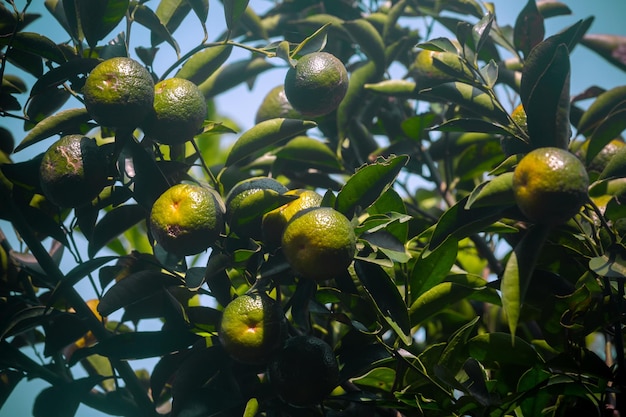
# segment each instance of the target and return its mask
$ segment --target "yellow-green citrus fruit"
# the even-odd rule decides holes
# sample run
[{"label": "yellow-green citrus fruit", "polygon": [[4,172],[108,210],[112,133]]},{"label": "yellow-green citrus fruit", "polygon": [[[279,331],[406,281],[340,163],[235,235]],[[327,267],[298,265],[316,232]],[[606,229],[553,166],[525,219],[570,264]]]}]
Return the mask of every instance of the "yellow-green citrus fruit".
[{"label": "yellow-green citrus fruit", "polygon": [[201,185],[184,183],[172,186],[157,198],[150,212],[149,223],[151,232],[156,242],[163,247],[166,251],[179,256],[193,255],[201,252],[213,245],[224,229],[223,204],[219,196],[214,190]]},{"label": "yellow-green citrus fruit", "polygon": [[565,222],[578,213],[583,204],[588,200],[589,177],[582,162],[573,154],[563,149],[551,147],[546,147],[533,150],[523,157],[514,170],[513,183],[513,189],[515,200],[519,208],[526,217],[533,222],[542,224],[557,225]]},{"label": "yellow-green citrus fruit", "polygon": [[266,363],[274,352],[282,345],[286,332],[286,320],[280,304],[264,293],[250,293],[238,297],[231,301],[224,309],[219,330],[219,339],[226,352],[236,360],[245,363]]},{"label": "yellow-green citrus fruit", "polygon": [[331,279],[344,272],[352,262],[356,251],[356,237],[350,221],[341,213],[329,207],[320,207],[300,211],[292,218],[286,226],[282,236],[282,249],[293,270],[302,277],[320,281]]},{"label": "yellow-green citrus fruit", "polygon": [[324,52],[316,52],[304,56],[297,61],[296,65],[288,70],[284,82],[285,95],[293,107],[305,116],[316,117],[330,113],[337,108],[347,92],[349,82],[347,70],[341,61],[332,54]]},{"label": "yellow-green citrus fruit", "polygon": [[263,121],[275,118],[285,118],[300,119],[304,116],[292,107],[291,103],[288,100],[285,93],[284,86],[280,85],[270,90],[264,98],[260,106],[257,111],[255,118],[255,123],[257,124]]},{"label": "yellow-green citrus fruit", "polygon": [[169,145],[180,144],[190,140],[199,132],[207,115],[207,104],[203,94],[193,82],[180,78],[171,78],[159,82],[154,86],[155,91],[153,109],[145,119],[142,125],[147,136],[160,143]]},{"label": "yellow-green citrus fruit", "polygon": [[[587,166],[589,172],[601,173],[611,159],[625,144],[621,138],[617,138],[612,140],[606,145],[602,149],[592,160]],[[586,160],[587,151],[589,146],[589,141],[585,141],[576,153],[583,162]]]},{"label": "yellow-green citrus fruit", "polygon": [[290,190],[284,194],[298,196],[298,198],[275,209],[265,214],[262,221],[263,241],[269,245],[276,246],[280,245],[283,231],[291,218],[297,213],[305,209],[316,207],[320,206],[323,199],[321,195],[312,190],[300,189]]},{"label": "yellow-green citrus fruit", "polygon": [[521,128],[526,132],[528,131],[527,119],[527,115],[524,108],[522,104],[520,104],[512,111],[511,116],[512,120]]},{"label": "yellow-green citrus fruit", "polygon": [[85,82],[83,89],[85,106],[89,113],[99,124],[110,127],[121,127],[132,128],[137,127],[152,109],[154,97],[154,81],[148,70],[135,60],[124,57],[115,57],[100,63],[91,71]]},{"label": "yellow-green citrus fruit", "polygon": [[450,81],[454,81],[454,77],[444,72],[433,63],[433,58],[446,52],[442,52],[427,50],[420,50],[417,54],[410,68],[410,73],[420,88],[423,88]]},{"label": "yellow-green citrus fruit", "polygon": [[303,406],[319,404],[323,399],[329,395],[339,382],[339,375],[338,364],[332,348],[325,341],[313,336],[303,335],[288,339],[282,349],[277,353],[268,366],[268,374],[270,382],[282,400],[296,406]]},{"label": "yellow-green citrus fruit", "polygon": [[261,238],[261,227],[263,215],[267,212],[268,203],[278,194],[282,194],[288,191],[286,187],[275,179],[267,177],[252,177],[239,182],[230,190],[225,199],[227,220],[231,230],[239,236],[244,237]]},{"label": "yellow-green citrus fruit", "polygon": [[39,171],[41,188],[46,198],[55,205],[62,207],[78,207],[92,201],[102,190],[109,181],[107,173],[108,169],[106,157],[99,147],[94,139],[79,135],[67,135],[54,142],[43,156]]}]

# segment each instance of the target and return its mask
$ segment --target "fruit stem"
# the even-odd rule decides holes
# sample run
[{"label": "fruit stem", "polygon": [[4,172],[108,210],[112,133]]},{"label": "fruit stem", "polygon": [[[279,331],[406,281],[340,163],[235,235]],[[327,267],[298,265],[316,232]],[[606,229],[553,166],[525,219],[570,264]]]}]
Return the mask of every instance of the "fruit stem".
[{"label": "fruit stem", "polygon": [[191,141],[191,142],[196,152],[197,152],[203,169],[206,173],[210,180],[211,184],[214,189],[219,191],[218,187],[219,185],[218,181],[217,180],[207,165],[204,159],[201,154],[201,151],[194,137]]},{"label": "fruit stem", "polygon": [[[41,266],[55,284],[62,282],[65,276],[43,246],[20,211],[16,206],[11,196],[8,200],[8,207],[13,225]],[[110,359],[113,366],[118,371],[141,411],[140,415],[151,416],[156,415],[153,404],[129,364],[120,360]],[[111,333],[106,329],[101,321],[91,310],[76,290],[72,287],[68,287],[65,291],[65,296],[71,307],[73,307],[80,316],[85,319],[88,327],[93,333],[97,339],[101,341],[111,337]]]}]

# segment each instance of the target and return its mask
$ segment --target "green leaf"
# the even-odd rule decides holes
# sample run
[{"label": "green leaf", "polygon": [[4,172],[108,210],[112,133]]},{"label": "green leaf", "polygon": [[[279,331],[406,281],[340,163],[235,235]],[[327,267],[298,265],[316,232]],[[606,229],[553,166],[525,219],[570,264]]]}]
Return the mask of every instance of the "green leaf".
[{"label": "green leaf", "polygon": [[355,260],[355,270],[359,279],[368,295],[374,303],[378,311],[404,344],[408,346],[412,343],[411,328],[407,307],[398,290],[398,288],[387,273],[378,265],[368,262],[360,260]]},{"label": "green leaf", "polygon": [[7,46],[11,41],[11,47],[18,51],[31,54],[35,56],[39,59],[44,58],[59,64],[65,63],[68,59],[60,48],[50,39],[40,34],[29,32],[18,32],[12,37],[0,37],[0,46]]},{"label": "green leaf", "polygon": [[275,153],[276,157],[280,160],[300,165],[303,171],[310,168],[322,170],[324,172],[341,172],[342,166],[339,160],[333,151],[324,143],[317,139],[305,136],[298,136],[292,139]]},{"label": "green leaf", "polygon": [[475,25],[472,26],[472,35],[473,43],[475,48],[474,51],[478,54],[482,48],[489,37],[492,25],[494,21],[494,15],[490,13],[486,13]]},{"label": "green leaf", "polygon": [[453,304],[462,300],[468,297],[474,293],[477,289],[470,286],[452,282],[444,282],[434,286],[421,294],[411,305],[409,310],[410,320],[413,326],[417,325],[448,308]]},{"label": "green leaf", "polygon": [[78,77],[80,75],[88,74],[101,60],[94,58],[76,58],[53,68],[37,79],[30,92],[31,97],[39,94],[50,88],[56,87],[71,79]]},{"label": "green leaf", "polygon": [[103,296],[97,308],[99,313],[103,316],[107,316],[120,309],[150,297],[164,290],[166,287],[183,285],[182,280],[177,277],[157,271],[143,270],[132,274],[119,281],[108,290]]},{"label": "green leaf", "polygon": [[188,0],[194,12],[198,18],[201,23],[204,28],[205,24],[208,18],[209,6],[209,0]]},{"label": "green leaf", "polygon": [[15,152],[22,150],[29,146],[33,145],[56,134],[66,134],[82,132],[83,128],[87,126],[87,122],[92,119],[84,107],[83,108],[71,109],[61,111],[53,115],[48,117],[37,124],[26,136],[19,145],[15,148]]},{"label": "green leaf", "polygon": [[24,129],[27,130],[35,126],[36,123],[41,121],[51,115],[65,104],[71,95],[68,91],[63,88],[58,88],[54,87],[41,92],[42,93],[29,97],[26,113],[28,120],[24,124]]},{"label": "green leaf", "polygon": [[506,264],[504,274],[502,278],[501,289],[502,305],[507,315],[508,325],[513,337],[519,322],[521,307],[524,302],[527,290],[529,286],[536,263],[540,254],[549,231],[549,227],[541,225],[536,225],[529,229],[515,247]]},{"label": "green leaf", "polygon": [[[145,26],[151,29],[151,45],[154,47],[165,41],[171,44],[174,41],[171,35],[180,25],[185,18],[191,11],[191,3],[187,0],[161,0],[153,14],[157,17],[156,21],[151,17],[146,16],[149,20],[145,21],[151,26]],[[141,3],[140,8],[145,7]],[[142,13],[147,12],[142,10]]]},{"label": "green leaf", "polygon": [[192,55],[182,66],[180,70],[176,73],[176,77],[186,79],[198,85],[206,80],[225,62],[232,52],[232,45],[217,45],[202,50]]},{"label": "green leaf", "polygon": [[485,91],[465,83],[459,82],[446,83],[427,89],[421,91],[420,95],[440,101],[455,103],[478,115],[493,119],[493,121],[504,125],[508,123],[508,115],[497,101]]},{"label": "green leaf", "polygon": [[233,30],[243,14],[248,5],[249,0],[223,0],[224,11],[226,24],[229,31]]},{"label": "green leaf", "polygon": [[594,272],[600,276],[611,278],[617,278],[622,279],[626,278],[626,260],[619,251],[609,250],[608,253],[589,259],[589,268]]},{"label": "green leaf", "polygon": [[146,210],[142,206],[135,204],[129,204],[116,207],[104,215],[96,225],[94,229],[91,241],[89,242],[88,251],[89,256],[92,257],[109,242],[114,239],[127,230],[146,218],[147,214]]},{"label": "green leaf", "polygon": [[82,378],[49,387],[40,392],[35,399],[33,407],[33,417],[74,417],[80,404],[94,386],[106,378],[99,375]]},{"label": "green leaf", "polygon": [[252,57],[254,58],[241,60],[225,65],[223,65],[208,78],[198,86],[207,100],[217,95],[241,84],[245,82],[249,82],[261,73],[275,66],[262,57]]},{"label": "green leaf", "polygon": [[296,119],[277,118],[260,122],[242,134],[232,147],[226,159],[225,165],[228,166],[235,164],[245,158],[258,156],[269,149],[272,145],[283,140],[300,134],[309,129],[317,126],[316,122]]},{"label": "green leaf", "polygon": [[536,0],[529,0],[516,19],[514,30],[514,44],[516,49],[520,51],[527,57],[532,49],[543,40],[545,34],[544,19],[537,6]]},{"label": "green leaf", "polygon": [[417,94],[415,81],[393,79],[391,80],[384,80],[377,83],[367,84],[364,85],[364,89],[375,93],[399,97],[412,97]]},{"label": "green leaf", "polygon": [[194,333],[178,330],[162,330],[160,331],[132,332],[119,334],[108,338],[89,348],[77,350],[71,358],[70,363],[75,363],[79,360],[91,355],[96,354],[115,360],[131,360],[158,357],[177,351],[182,350],[200,339]]},{"label": "green leaf", "polygon": [[469,322],[459,328],[450,336],[442,353],[438,361],[438,365],[442,366],[454,374],[458,372],[462,362],[461,358],[465,358],[467,355],[467,342],[476,327],[476,325],[481,318],[477,316]]},{"label": "green leaf", "polygon": [[453,238],[448,238],[440,245],[430,252],[426,251],[422,251],[419,257],[414,264],[411,273],[409,280],[409,287],[411,299],[415,300],[425,292],[431,289],[442,282],[449,273],[456,261],[458,250],[458,241]]},{"label": "green leaf", "polygon": [[514,196],[512,188],[513,186],[513,172],[506,172],[485,182],[476,187],[469,196],[465,209],[469,209],[473,207],[500,206],[510,206],[515,204]]},{"label": "green leaf", "polygon": [[[146,6],[142,4],[137,5],[133,8],[134,10],[133,17],[135,21],[150,30],[152,39],[152,45],[153,47],[164,41],[165,41],[173,47],[177,55],[181,52],[178,44],[171,34],[174,29],[170,29],[166,22],[160,19],[159,11],[164,3],[170,3],[172,2],[162,1],[157,9],[156,13]],[[183,0],[179,6],[183,8],[188,7],[188,4],[187,0]]]},{"label": "green leaf", "polygon": [[623,71],[626,71],[626,58],[624,52],[623,52],[626,47],[626,36],[609,34],[588,34],[590,35],[585,35],[581,41],[581,44],[592,50],[609,62]]},{"label": "green leaf", "polygon": [[379,71],[384,71],[386,66],[385,47],[383,40],[380,34],[370,22],[364,19],[358,19],[344,22],[343,26],[348,32],[352,38],[366,54],[370,60],[376,63]]},{"label": "green leaf", "polygon": [[564,3],[558,1],[552,0],[542,1],[538,2],[537,7],[539,11],[544,18],[547,18],[572,14],[571,9]]},{"label": "green leaf", "polygon": [[296,61],[292,58],[296,56],[303,56],[310,53],[321,51],[325,46],[327,41],[327,33],[332,23],[328,22],[318,29],[311,35],[307,37],[301,42],[289,53],[287,61],[290,65],[295,66]]},{"label": "green leaf", "polygon": [[383,74],[378,68],[377,63],[372,61],[368,61],[351,72],[348,89],[344,98],[339,105],[337,109],[337,125],[340,142],[348,136],[348,130],[351,122],[352,122],[364,103],[366,94],[365,85],[379,81]]},{"label": "green leaf", "polygon": [[76,16],[79,29],[83,33],[88,44],[91,48],[95,48],[98,42],[106,36],[119,24],[126,14],[129,7],[129,0],[77,0],[75,3]]},{"label": "green leaf", "polygon": [[484,333],[471,338],[468,342],[469,355],[475,359],[484,363],[495,364],[495,363],[520,365],[529,368],[536,364],[542,364],[543,362],[533,347],[527,342],[521,338],[504,333]]},{"label": "green leaf", "polygon": [[478,207],[467,209],[465,208],[469,197],[465,197],[447,210],[440,218],[433,232],[428,248],[432,251],[450,236],[454,236],[458,239],[469,236],[473,233],[479,232],[502,217],[503,207],[498,206],[488,207]]},{"label": "green leaf", "polygon": [[458,51],[457,46],[448,39],[448,38],[443,37],[432,39],[426,42],[420,43],[415,46],[418,48],[440,52],[449,52],[458,55],[460,51]]},{"label": "green leaf", "polygon": [[57,285],[47,301],[48,305],[53,305],[59,297],[62,297],[64,293],[68,288],[72,287],[82,279],[93,272],[97,270],[103,265],[119,258],[118,256],[104,256],[82,262],[66,274],[63,280]]},{"label": "green leaf", "polygon": [[486,120],[473,118],[456,118],[448,120],[443,123],[432,128],[432,130],[436,130],[446,132],[471,132],[505,135],[511,135],[511,129],[504,125]]},{"label": "green leaf", "polygon": [[365,209],[375,202],[393,183],[395,179],[403,167],[407,164],[409,157],[404,155],[390,157],[389,159],[380,158],[377,162],[365,166],[361,168],[353,175],[347,181],[338,194],[335,204],[335,209],[347,216],[349,218],[353,216],[358,209]]}]

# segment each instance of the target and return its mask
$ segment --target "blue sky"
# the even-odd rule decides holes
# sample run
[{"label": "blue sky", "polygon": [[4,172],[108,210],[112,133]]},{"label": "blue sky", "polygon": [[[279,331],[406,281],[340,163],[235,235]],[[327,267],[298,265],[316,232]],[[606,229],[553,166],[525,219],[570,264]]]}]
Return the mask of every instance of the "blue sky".
[{"label": "blue sky", "polygon": [[[622,0],[564,0],[572,10],[574,15],[548,19],[546,23],[546,32],[548,36],[579,20],[593,14],[596,18],[589,32],[626,35],[624,20],[626,13],[626,3]],[[220,113],[231,119],[243,130],[252,127],[255,112],[266,92],[282,82],[286,68],[276,68],[259,76],[252,91],[244,86],[237,87],[217,99],[216,103]],[[577,94],[592,84],[607,88],[626,84],[626,74],[605,63],[602,59],[582,46],[578,46],[571,55],[572,68],[571,89],[572,94]],[[33,401],[37,393],[48,385],[40,381],[27,382],[23,380],[0,411],[0,417],[31,415]],[[179,42],[183,52],[194,46],[202,39],[202,33],[195,17],[191,16],[174,35]],[[497,18],[500,24],[513,24],[518,13],[526,1],[504,0],[495,0]],[[28,29],[43,34],[58,42],[67,40],[57,23],[51,19],[41,19]],[[212,0],[208,26],[210,39],[221,33],[224,27],[221,3]],[[21,128],[23,123],[8,119],[1,120],[0,124],[12,130],[19,144],[23,136]],[[15,161],[27,160],[44,148],[34,147],[14,156]],[[171,63],[174,55],[168,45],[162,45],[159,62]],[[137,30],[133,30],[132,48],[146,43],[146,35]],[[272,2],[265,0],[251,0],[251,6],[256,10],[262,10],[270,6]],[[47,15],[42,1],[34,0],[30,11]],[[103,415],[82,405],[77,416],[101,416]],[[250,55],[246,51],[236,50],[231,57],[232,60]],[[11,233],[10,225],[0,221],[0,226],[7,235]],[[25,75],[25,80],[30,87],[35,80]],[[70,268],[74,265],[69,261],[62,264],[63,268]],[[452,36],[445,32],[437,32],[435,36]],[[165,68],[157,65],[156,71],[160,74]],[[24,4],[25,0],[16,0],[18,7]],[[139,366],[150,365],[151,361],[138,364]],[[79,376],[78,366],[72,369]],[[44,140],[43,147],[47,146],[50,142]],[[11,68],[7,73],[16,73]],[[156,1],[147,3],[151,7]],[[74,103],[68,107],[78,106]]]}]

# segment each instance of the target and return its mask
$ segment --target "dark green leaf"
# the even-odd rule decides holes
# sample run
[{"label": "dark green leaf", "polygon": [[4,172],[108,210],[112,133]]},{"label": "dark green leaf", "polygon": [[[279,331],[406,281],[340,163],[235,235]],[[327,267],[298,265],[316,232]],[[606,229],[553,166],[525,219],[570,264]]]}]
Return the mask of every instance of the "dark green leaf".
[{"label": "dark green leaf", "polygon": [[192,55],[183,65],[176,75],[176,77],[188,79],[198,85],[208,79],[226,60],[230,56],[232,49],[232,45],[219,45],[204,49]]},{"label": "dark green leaf", "polygon": [[86,126],[91,117],[83,106],[83,108],[64,110],[46,118],[37,124],[26,136],[14,151],[17,152],[27,147],[57,134],[67,134],[80,132],[82,126]]},{"label": "dark green leaf", "polygon": [[51,88],[37,95],[33,96],[29,99],[26,111],[29,121],[25,122],[25,130],[28,130],[36,125],[35,124],[45,119],[61,108],[67,101],[71,95],[68,91],[63,88]]},{"label": "dark green leaf", "polygon": [[420,91],[420,95],[444,102],[451,102],[457,104],[478,115],[494,119],[492,120],[505,126],[509,120],[508,115],[498,102],[487,92],[462,82],[451,82],[442,84],[432,88]]},{"label": "dark green leaf", "polygon": [[74,363],[83,358],[93,354],[97,354],[111,359],[122,360],[129,360],[150,358],[162,356],[185,348],[199,340],[199,337],[193,333],[179,330],[164,330],[160,331],[138,332],[125,333],[116,335],[99,342],[97,345],[89,348],[77,350],[71,358],[71,362]]},{"label": "dark green leaf", "polygon": [[235,28],[236,24],[239,23],[240,19],[248,5],[249,0],[223,0],[225,18],[228,29],[231,31]]},{"label": "dark green leaf", "polygon": [[84,35],[90,47],[93,48],[118,25],[126,14],[129,6],[129,0],[77,0],[75,4],[79,29]]},{"label": "dark green leaf", "polygon": [[544,18],[547,18],[572,14],[571,9],[564,3],[558,1],[552,0],[538,2],[537,7],[539,11]]},{"label": "dark green leaf", "polygon": [[374,303],[378,311],[404,344],[408,346],[412,341],[410,324],[407,307],[399,292],[397,287],[385,271],[378,265],[368,262],[360,260],[355,260],[355,269],[358,277],[364,288]]},{"label": "dark green leaf", "polygon": [[[192,9],[189,0],[161,0],[158,5],[154,13],[158,19],[156,21],[150,16],[146,22],[150,24],[150,26],[145,26],[151,29],[151,46],[157,46],[164,41],[166,41],[171,44],[174,41],[171,35],[179,26]],[[154,30],[151,26],[154,25]]]},{"label": "dark green leaf", "polygon": [[445,132],[470,132],[494,134],[511,135],[511,130],[504,125],[486,120],[473,118],[458,118],[449,120],[431,129]]},{"label": "dark green leaf", "polygon": [[334,152],[324,143],[317,139],[305,136],[297,136],[291,140],[281,148],[275,154],[279,161],[286,161],[295,164],[300,167],[300,171],[305,171],[311,168],[320,170],[324,172],[341,172],[341,164]]},{"label": "dark green leaf", "polygon": [[10,369],[6,369],[0,372],[0,408],[2,408],[11,394],[15,388],[19,383],[26,375],[22,372]]},{"label": "dark green leaf", "polygon": [[256,76],[269,69],[275,66],[262,57],[255,57],[253,58],[236,61],[226,65],[223,65],[217,70],[207,79],[198,86],[206,98],[209,99],[217,95],[241,84],[255,79]]},{"label": "dark green leaf", "polygon": [[348,136],[348,129],[355,116],[362,107],[366,94],[365,85],[379,81],[383,74],[379,71],[376,63],[372,61],[368,61],[356,69],[351,74],[348,89],[344,98],[337,109],[337,125],[339,133],[339,137],[340,141],[344,139]]},{"label": "dark green leaf", "polygon": [[415,300],[421,295],[443,281],[449,273],[456,260],[458,249],[458,243],[456,239],[452,238],[448,238],[431,252],[423,251],[413,266],[409,281],[409,287],[411,299]]},{"label": "dark green leaf", "polygon": [[530,228],[515,247],[507,262],[501,284],[502,302],[504,309],[507,314],[507,318],[511,334],[514,335],[519,322],[521,307],[524,302],[527,290],[529,286],[535,266],[542,249],[549,230],[548,226],[536,225]]},{"label": "dark green leaf", "polygon": [[104,294],[98,306],[98,312],[103,316],[107,316],[119,309],[148,298],[164,290],[164,288],[172,286],[179,286],[183,284],[180,278],[157,271],[144,270],[137,272],[126,277],[115,284]]},{"label": "dark green leaf", "polygon": [[570,70],[569,53],[567,47],[564,43],[555,46],[551,37],[535,47],[529,55],[524,66],[522,75],[520,95],[526,111],[528,130],[531,144],[534,148],[552,146],[566,149],[571,135],[569,117],[569,86]]},{"label": "dark green leaf", "polygon": [[514,46],[527,57],[532,49],[543,40],[545,33],[544,23],[542,14],[538,11],[536,0],[529,0],[516,19],[514,31]]},{"label": "dark green leaf", "polygon": [[492,179],[481,184],[473,190],[467,201],[466,209],[473,207],[500,206],[507,206],[514,205],[515,203],[513,192],[513,172],[505,172]]},{"label": "dark green leaf", "polygon": [[[157,9],[156,13],[146,6],[142,4],[136,6],[133,16],[135,21],[150,30],[152,35],[152,45],[155,46],[164,41],[165,41],[172,46],[177,55],[180,51],[178,44],[171,34],[174,29],[170,29],[166,22],[160,20],[159,11],[162,5],[173,2],[169,1],[162,1]],[[179,6],[181,10],[190,6],[187,0],[181,0]],[[175,20],[169,20],[170,24]],[[185,13],[188,13],[188,9]]]},{"label": "dark green leaf", "polygon": [[[457,302],[466,299],[482,287],[475,287],[454,282],[443,282],[434,286],[421,294],[411,305],[409,311],[410,319],[413,326],[417,325],[448,308],[453,304]],[[484,281],[483,286],[487,283]]]},{"label": "dark green leaf", "polygon": [[611,178],[617,178],[626,177],[626,147],[621,147],[611,158],[602,172],[598,178],[600,180]]},{"label": "dark green leaf", "polygon": [[393,183],[401,170],[407,163],[409,158],[405,155],[391,157],[388,159],[381,159],[374,163],[365,166],[359,169],[345,184],[337,196],[334,208],[350,218],[358,209],[365,209],[375,202]]},{"label": "dark green leaf", "polygon": [[378,71],[383,71],[386,66],[385,47],[383,40],[380,34],[371,23],[364,19],[358,19],[356,20],[344,22],[343,26],[350,34],[350,35],[368,57],[372,61],[376,63],[379,67]]},{"label": "dark green leaf", "polygon": [[429,250],[433,250],[447,239],[451,235],[459,239],[466,237],[473,233],[481,231],[488,226],[502,217],[503,207],[482,207],[465,209],[468,198],[466,197],[458,202],[444,213],[439,220],[432,235],[429,245]]},{"label": "dark green leaf", "polygon": [[188,0],[194,12],[204,27],[208,17],[209,7],[209,0]]},{"label": "dark green leaf", "polygon": [[226,166],[234,164],[245,158],[253,156],[259,156],[268,149],[271,145],[304,132],[309,129],[317,126],[316,122],[293,119],[276,118],[260,122],[256,125],[242,134],[232,147],[227,157],[225,164]]},{"label": "dark green leaf", "polygon": [[75,414],[81,402],[93,387],[104,379],[102,376],[96,375],[49,387],[40,392],[36,398],[33,407],[33,417],[74,417]]},{"label": "dark green leaf", "polygon": [[529,368],[536,364],[543,363],[534,348],[527,342],[521,338],[504,333],[489,333],[479,335],[472,338],[468,341],[469,352],[470,356],[482,362],[491,364],[496,363],[521,365]]},{"label": "dark green leaf", "polygon": [[472,28],[472,34],[473,42],[475,46],[475,52],[478,54],[482,48],[489,36],[494,19],[494,14],[488,13],[480,19]]},{"label": "dark green leaf", "polygon": [[456,45],[449,40],[450,39],[443,37],[432,39],[426,42],[420,43],[416,47],[418,48],[442,52],[449,52],[458,55],[459,52]]},{"label": "dark green leaf", "polygon": [[146,218],[147,213],[143,207],[135,204],[131,205],[125,205],[119,206],[106,213],[104,216],[96,225],[93,232],[92,239],[89,243],[88,253],[91,258],[108,243],[133,226]]},{"label": "dark green leaf", "polygon": [[48,59],[58,64],[65,63],[68,59],[60,48],[50,39],[40,34],[29,32],[19,32],[13,37],[0,37],[0,46],[7,46],[10,40],[12,48],[27,53],[43,58]]},{"label": "dark green leaf", "polygon": [[50,320],[43,324],[44,331],[46,336],[45,342],[44,355],[47,357],[59,352],[64,348],[76,341],[87,333],[89,329],[85,323],[78,314],[62,313],[50,318]]},{"label": "dark green leaf", "polygon": [[457,329],[450,337],[447,342],[446,346],[439,359],[438,364],[455,374],[457,373],[462,362],[461,358],[465,358],[467,354],[467,342],[473,332],[480,318],[477,315],[473,320]]}]

